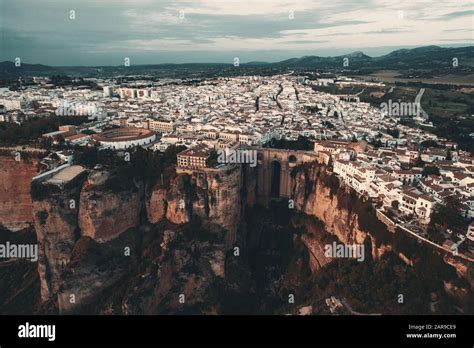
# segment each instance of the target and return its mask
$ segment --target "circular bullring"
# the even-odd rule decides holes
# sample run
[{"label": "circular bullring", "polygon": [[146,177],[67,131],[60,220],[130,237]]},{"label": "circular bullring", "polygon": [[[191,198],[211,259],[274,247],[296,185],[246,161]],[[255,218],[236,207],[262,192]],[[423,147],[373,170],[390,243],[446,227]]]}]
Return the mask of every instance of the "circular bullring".
[{"label": "circular bullring", "polygon": [[118,129],[113,129],[102,132],[102,133],[93,135],[93,139],[98,142],[103,146],[107,148],[118,149],[125,149],[137,146],[142,146],[151,143],[156,140],[156,134],[152,131],[142,128],[116,128]]}]

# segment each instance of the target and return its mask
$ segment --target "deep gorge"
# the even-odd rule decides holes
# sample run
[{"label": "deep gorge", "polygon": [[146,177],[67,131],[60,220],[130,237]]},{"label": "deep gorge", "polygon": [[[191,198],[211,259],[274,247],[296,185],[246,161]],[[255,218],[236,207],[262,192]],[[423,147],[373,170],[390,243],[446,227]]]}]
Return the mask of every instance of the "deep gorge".
[{"label": "deep gorge", "polygon": [[[12,166],[9,158],[1,157],[2,198],[0,208],[1,240],[36,240],[39,246],[39,264],[19,260],[10,264],[0,263],[1,291],[5,300],[0,305],[1,313],[162,314],[296,314],[302,307],[314,314],[329,314],[325,299],[331,296],[345,298],[355,312],[393,314],[428,313],[456,313],[455,306],[467,313],[474,313],[472,301],[472,267],[455,259],[446,257],[400,233],[392,233],[377,219],[372,206],[340,184],[324,165],[312,161],[293,168],[292,204],[287,200],[274,200],[266,208],[257,201],[257,167],[216,172],[196,172],[173,175],[167,185],[152,184],[138,180],[128,181],[109,171],[92,171],[60,189],[45,186],[34,187],[32,196],[28,197],[35,164],[25,162]],[[326,258],[323,245],[334,242],[363,244],[366,248],[366,262]],[[8,180],[15,180],[15,187],[4,185]],[[290,295],[294,295],[294,303],[287,302]],[[403,295],[403,303],[399,303],[399,295]]]}]

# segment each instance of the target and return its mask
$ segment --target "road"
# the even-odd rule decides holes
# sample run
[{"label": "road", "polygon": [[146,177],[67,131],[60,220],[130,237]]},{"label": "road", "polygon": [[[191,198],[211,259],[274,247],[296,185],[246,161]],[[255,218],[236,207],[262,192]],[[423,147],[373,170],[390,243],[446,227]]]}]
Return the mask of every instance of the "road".
[{"label": "road", "polygon": [[364,88],[359,92],[354,95],[354,96],[358,96],[364,92],[366,88]]},{"label": "road", "polygon": [[429,115],[422,109],[421,104],[421,99],[425,91],[425,88],[420,88],[420,89],[415,99],[415,104],[418,105],[419,105],[421,115],[425,118],[428,119]]}]

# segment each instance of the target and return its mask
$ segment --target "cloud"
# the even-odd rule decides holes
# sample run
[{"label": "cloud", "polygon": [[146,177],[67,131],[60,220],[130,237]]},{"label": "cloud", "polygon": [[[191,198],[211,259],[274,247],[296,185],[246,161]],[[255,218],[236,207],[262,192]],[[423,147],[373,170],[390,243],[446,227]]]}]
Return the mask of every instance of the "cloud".
[{"label": "cloud", "polygon": [[[472,28],[471,19],[473,15],[471,0],[399,0],[366,0],[354,1],[340,0],[324,1],[302,0],[72,0],[65,1],[55,0],[32,1],[28,0],[0,1],[0,20],[1,38],[0,61],[21,55],[31,62],[67,65],[94,62],[105,62],[133,54],[140,59],[154,55],[155,59],[168,58],[182,59],[183,52],[213,52],[215,57],[227,57],[230,53],[267,51],[286,52],[288,57],[296,56],[296,52],[309,51],[354,50],[366,47],[426,45],[442,42],[458,42],[465,39],[468,28]],[[75,11],[75,19],[70,19],[70,11]]]},{"label": "cloud", "polygon": [[391,34],[408,33],[412,31],[404,29],[398,28],[387,28],[385,29],[378,30],[372,31],[368,31],[362,33],[364,34]]},{"label": "cloud", "polygon": [[467,10],[465,11],[459,11],[448,13],[443,15],[438,18],[440,20],[453,19],[468,16],[472,17],[474,14],[474,10]]}]

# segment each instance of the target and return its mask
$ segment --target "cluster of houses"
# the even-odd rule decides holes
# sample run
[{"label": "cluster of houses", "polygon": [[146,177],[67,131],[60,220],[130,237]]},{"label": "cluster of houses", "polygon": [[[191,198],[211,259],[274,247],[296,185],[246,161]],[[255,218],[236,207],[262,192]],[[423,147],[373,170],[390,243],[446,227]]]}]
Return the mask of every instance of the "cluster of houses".
[{"label": "cluster of houses", "polygon": [[[346,184],[360,194],[372,200],[376,206],[386,212],[391,211],[406,221],[423,226],[428,224],[437,204],[443,204],[448,196],[454,197],[460,202],[462,215],[467,219],[474,219],[474,158],[468,153],[458,150],[452,150],[452,144],[447,148],[431,148],[419,150],[414,148],[377,148],[366,143],[335,140],[326,140],[315,143],[315,149],[321,160],[327,163],[332,163],[333,171]],[[474,242],[474,232],[466,236]]]},{"label": "cluster of houses", "polygon": [[[67,109],[68,113],[76,107],[91,111],[90,120],[76,127],[66,126],[44,136],[53,138],[60,135],[67,143],[86,146],[101,138],[93,135],[114,128],[141,128],[153,133],[153,141],[146,141],[146,148],[161,152],[172,145],[184,145],[190,150],[179,155],[180,166],[197,167],[204,165],[211,149],[235,149],[241,146],[259,146],[279,139],[296,140],[301,136],[316,140],[314,149],[327,164],[331,161],[335,173],[357,192],[373,200],[383,209],[396,211],[400,216],[411,217],[422,224],[427,224],[437,203],[442,203],[447,196],[455,195],[462,204],[463,214],[468,218],[474,218],[474,160],[470,155],[458,149],[456,144],[423,130],[401,124],[398,116],[385,113],[381,109],[360,101],[358,97],[317,92],[303,77],[287,74],[271,76],[248,76],[208,79],[191,83],[176,80],[164,81],[134,81],[134,85],[123,85],[112,79],[94,79],[95,84],[104,87],[102,91],[85,86],[56,88],[46,84],[32,85],[18,93],[0,89],[0,121],[21,122],[32,115],[39,117]],[[419,148],[425,142],[439,145]],[[322,81],[323,85],[333,81]]]},{"label": "cluster of houses", "polygon": [[[383,114],[380,109],[344,95],[334,95],[315,91],[310,83],[305,83],[305,78],[289,75],[266,76],[249,76],[210,79],[191,84],[173,80],[168,83],[148,81],[135,81],[133,85],[124,86],[115,80],[93,79],[96,84],[103,87],[103,91],[92,89],[82,86],[57,88],[47,84],[32,85],[20,92],[0,91],[0,98],[8,99],[0,113],[4,121],[22,122],[32,116],[39,117],[55,114],[69,116],[88,116],[90,121],[78,127],[78,133],[65,141],[85,146],[91,139],[90,133],[99,133],[110,127],[130,127],[150,129],[160,135],[151,148],[160,152],[173,144],[192,146],[205,141],[211,147],[219,148],[241,144],[258,146],[275,139],[295,140],[302,136],[320,140],[335,139],[376,141],[388,146],[405,146],[409,143],[429,140],[431,135],[419,130],[397,124],[396,119]],[[388,130],[397,127],[400,136],[395,137]]]}]

